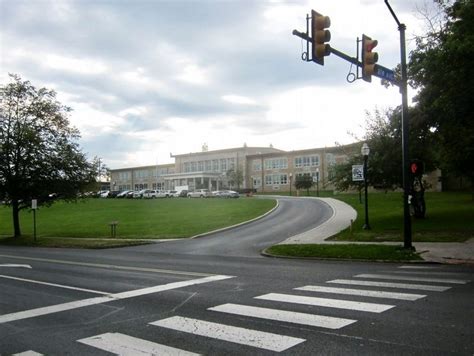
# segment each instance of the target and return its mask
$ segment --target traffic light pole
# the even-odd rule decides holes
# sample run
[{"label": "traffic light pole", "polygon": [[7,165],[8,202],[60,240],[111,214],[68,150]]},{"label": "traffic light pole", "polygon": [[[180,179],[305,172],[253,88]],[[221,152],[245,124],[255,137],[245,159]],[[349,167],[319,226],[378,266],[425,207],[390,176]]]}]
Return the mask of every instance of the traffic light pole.
[{"label": "traffic light pole", "polygon": [[[397,86],[401,86],[395,79],[393,70],[390,69],[376,63],[375,67],[375,71],[374,75],[382,79],[390,81]],[[356,58],[348,55],[336,49],[331,46],[330,49],[330,53],[335,55],[357,66],[362,67],[362,63]],[[292,34],[303,39],[307,41],[307,43],[312,42],[312,39],[307,33],[301,32],[295,29]]]},{"label": "traffic light pole", "polygon": [[402,158],[403,180],[404,200],[403,204],[404,210],[404,249],[413,249],[412,242],[412,230],[410,213],[409,208],[409,192],[410,188],[409,169],[409,144],[408,146],[409,128],[408,100],[407,93],[407,74],[406,51],[406,47],[405,34],[406,26],[400,22],[387,0],[385,0],[385,3],[397,23],[400,34],[401,69],[401,77],[400,90],[402,97]]}]

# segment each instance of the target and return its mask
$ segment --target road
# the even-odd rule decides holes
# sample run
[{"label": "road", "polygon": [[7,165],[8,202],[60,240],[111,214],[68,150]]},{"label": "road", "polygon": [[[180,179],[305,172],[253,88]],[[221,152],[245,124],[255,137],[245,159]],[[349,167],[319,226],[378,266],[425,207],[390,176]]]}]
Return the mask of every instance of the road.
[{"label": "road", "polygon": [[326,205],[315,200],[282,199],[277,210],[262,220],[236,229],[197,239],[118,249],[100,250],[76,250],[0,247],[0,355],[109,355],[113,353],[125,355],[153,354],[264,355],[324,355],[331,354],[390,355],[394,354],[473,355],[474,349],[473,268],[468,266],[414,265],[264,258],[258,252],[264,247],[324,222],[331,214]]}]

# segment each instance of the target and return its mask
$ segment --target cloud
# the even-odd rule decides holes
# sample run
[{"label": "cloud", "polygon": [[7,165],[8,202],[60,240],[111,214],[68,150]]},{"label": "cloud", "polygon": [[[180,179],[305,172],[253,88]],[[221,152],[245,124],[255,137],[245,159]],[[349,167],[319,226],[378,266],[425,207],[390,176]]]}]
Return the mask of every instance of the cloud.
[{"label": "cloud", "polygon": [[[89,155],[101,156],[110,167],[118,167],[171,162],[169,152],[178,153],[200,150],[203,143],[208,142],[210,150],[244,145],[266,146],[271,143],[277,148],[296,149],[331,145],[336,141],[347,143],[354,139],[346,131],[360,131],[365,118],[365,110],[400,104],[400,97],[396,89],[384,89],[376,80],[371,84],[359,81],[348,84],[345,77],[354,67],[333,55],[327,58],[324,67],[300,59],[307,45],[290,32],[294,29],[305,30],[307,13],[313,8],[331,18],[332,46],[352,56],[356,56],[356,38],[365,33],[378,40],[379,62],[388,67],[396,66],[399,61],[399,34],[395,23],[384,3],[378,0],[288,1],[174,1],[124,0],[117,1],[49,0],[36,1],[18,0],[1,0],[0,21],[0,82],[6,83],[9,72],[17,73],[38,87],[44,86],[55,89],[62,103],[72,107],[71,123],[80,129],[82,136],[80,143]],[[410,2],[393,2],[392,6],[402,22],[407,24],[409,34],[421,29],[420,20],[412,11],[425,0]]]}]

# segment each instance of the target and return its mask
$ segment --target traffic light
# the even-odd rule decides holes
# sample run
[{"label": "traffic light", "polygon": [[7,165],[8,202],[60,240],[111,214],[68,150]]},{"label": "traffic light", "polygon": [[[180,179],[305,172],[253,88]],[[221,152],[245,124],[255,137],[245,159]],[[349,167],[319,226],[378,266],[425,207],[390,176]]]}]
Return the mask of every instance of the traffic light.
[{"label": "traffic light", "polygon": [[371,77],[375,72],[375,66],[378,59],[378,53],[371,51],[377,46],[378,42],[377,40],[373,40],[369,37],[363,34],[362,39],[362,79],[368,82],[371,82]]},{"label": "traffic light", "polygon": [[417,159],[414,159],[410,161],[410,165],[409,170],[410,170],[410,174],[415,177],[421,177],[424,173],[424,164],[421,160]]},{"label": "traffic light", "polygon": [[321,15],[312,9],[311,16],[312,44],[312,60],[320,65],[324,65],[324,57],[329,55],[331,53],[331,49],[330,45],[324,42],[329,42],[331,38],[331,34],[329,30],[326,29],[330,27],[330,17]]}]

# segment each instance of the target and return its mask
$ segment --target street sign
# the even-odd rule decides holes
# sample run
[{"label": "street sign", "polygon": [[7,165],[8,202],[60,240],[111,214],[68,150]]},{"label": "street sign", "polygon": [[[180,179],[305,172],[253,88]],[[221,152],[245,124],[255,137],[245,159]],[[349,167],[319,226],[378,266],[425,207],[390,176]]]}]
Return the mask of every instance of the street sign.
[{"label": "street sign", "polygon": [[356,182],[359,181],[364,181],[364,174],[363,165],[353,165],[352,168],[352,181]]},{"label": "street sign", "polygon": [[394,71],[384,67],[380,65],[376,65],[375,67],[375,71],[374,75],[382,79],[395,83],[396,81],[395,77],[395,73]]},{"label": "street sign", "polygon": [[37,199],[32,199],[32,205],[31,209],[37,209]]}]

